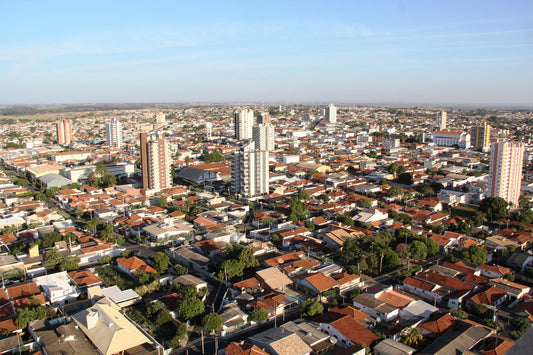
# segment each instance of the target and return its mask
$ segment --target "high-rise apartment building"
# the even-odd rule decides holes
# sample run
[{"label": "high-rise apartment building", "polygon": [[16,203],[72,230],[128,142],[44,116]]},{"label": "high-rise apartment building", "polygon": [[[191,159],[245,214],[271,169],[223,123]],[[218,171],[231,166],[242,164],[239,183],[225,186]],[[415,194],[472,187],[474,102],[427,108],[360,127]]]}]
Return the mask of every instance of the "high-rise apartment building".
[{"label": "high-rise apartment building", "polygon": [[253,197],[269,193],[269,152],[265,150],[255,150],[255,143],[252,141],[233,153],[232,162],[232,172],[231,177],[232,191],[245,197]]},{"label": "high-rise apartment building", "polygon": [[483,122],[481,125],[473,126],[471,130],[471,137],[472,145],[477,149],[483,150],[487,150],[490,146],[490,131],[491,127],[487,122]]},{"label": "high-rise apartment building", "polygon": [[519,204],[520,191],[522,176],[522,170],[524,150],[524,143],[509,141],[499,141],[491,145],[491,150],[489,176],[488,197],[501,197],[507,201],[512,208],[518,208]]},{"label": "high-rise apartment building", "polygon": [[253,139],[255,143],[255,150],[263,150],[270,151],[274,150],[275,136],[274,126],[270,124],[258,124],[253,126]]},{"label": "high-rise apartment building", "polygon": [[111,118],[113,119],[105,124],[106,138],[107,145],[111,147],[121,148],[122,140],[122,124],[115,118]]},{"label": "high-rise apartment building", "polygon": [[169,146],[162,133],[156,132],[158,133],[140,133],[140,144],[142,180],[143,189],[162,189],[171,187],[172,181],[170,168],[171,160]]},{"label": "high-rise apartment building", "polygon": [[259,114],[257,118],[257,124],[269,124],[270,122],[270,114],[267,112],[263,112]]},{"label": "high-rise apartment building", "polygon": [[156,124],[166,124],[166,115],[163,113],[161,112],[156,115]]},{"label": "high-rise apartment building", "polygon": [[335,124],[337,120],[337,109],[335,105],[331,104],[326,108],[325,113],[325,115],[327,122],[331,124]]},{"label": "high-rise apartment building", "polygon": [[253,125],[254,121],[254,114],[253,110],[249,109],[245,109],[240,111],[236,111],[234,114],[234,119],[235,139],[240,140],[251,139],[253,135],[252,130]]},{"label": "high-rise apartment building", "polygon": [[437,113],[436,118],[436,125],[439,130],[445,130],[447,127],[447,112],[445,111],[441,111]]},{"label": "high-rise apartment building", "polygon": [[56,124],[56,128],[57,138],[58,144],[70,144],[72,141],[72,121],[63,119]]}]

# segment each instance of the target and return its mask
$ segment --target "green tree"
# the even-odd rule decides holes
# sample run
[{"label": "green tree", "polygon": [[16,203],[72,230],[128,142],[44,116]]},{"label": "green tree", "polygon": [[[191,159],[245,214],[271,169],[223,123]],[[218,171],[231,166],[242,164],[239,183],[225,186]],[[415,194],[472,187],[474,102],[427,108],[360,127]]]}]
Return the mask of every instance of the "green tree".
[{"label": "green tree", "polygon": [[46,269],[49,270],[54,270],[61,262],[63,258],[63,257],[60,253],[56,248],[50,248],[46,253],[44,263]]},{"label": "green tree", "polygon": [[400,266],[400,261],[399,257],[397,253],[391,250],[385,250],[383,254],[383,269],[387,271],[389,271],[394,269]]},{"label": "green tree", "polygon": [[387,192],[387,196],[391,197],[395,197],[403,195],[403,189],[399,187],[394,186],[390,188],[389,189]]},{"label": "green tree", "polygon": [[301,200],[309,200],[310,198],[310,196],[308,192],[304,190],[300,190],[298,194],[298,198]]},{"label": "green tree", "polygon": [[179,264],[176,264],[174,267],[174,269],[175,273],[179,276],[183,275],[187,275],[189,272],[188,268]]},{"label": "green tree", "polygon": [[204,154],[203,159],[205,163],[220,162],[225,160],[224,156],[223,155],[220,151],[215,151],[210,153]]},{"label": "green tree", "polygon": [[347,216],[342,216],[337,219],[337,220],[342,223],[346,225],[347,226],[354,226],[355,223],[353,219]]},{"label": "green tree", "polygon": [[533,210],[529,209],[522,211],[518,217],[518,221],[522,223],[533,223]]},{"label": "green tree", "polygon": [[243,276],[243,272],[244,268],[242,263],[237,260],[233,260],[229,259],[231,260],[225,260],[221,265],[219,273],[219,278],[224,278],[225,280],[230,279],[234,277],[239,277]]},{"label": "green tree", "polygon": [[427,257],[427,248],[426,246],[423,242],[416,240],[409,243],[409,251],[412,259],[419,260],[425,260]]},{"label": "green tree", "polygon": [[167,208],[168,206],[168,202],[166,198],[162,196],[157,199],[157,206],[161,207],[162,208]]},{"label": "green tree", "polygon": [[152,267],[153,267],[160,273],[162,273],[168,269],[170,264],[170,261],[168,256],[162,252],[156,252],[152,257]]},{"label": "green tree", "polygon": [[370,199],[364,198],[358,201],[358,205],[360,208],[364,208],[366,209],[371,207],[371,201],[369,200]]},{"label": "green tree", "polygon": [[521,317],[514,317],[511,321],[511,326],[513,330],[513,331],[510,332],[510,335],[513,340],[517,340],[518,339],[526,332],[531,328],[531,324],[530,321],[525,318]]},{"label": "green tree", "polygon": [[486,318],[485,320],[484,318],[484,324],[492,328],[497,330],[499,332],[504,330],[504,325],[502,322],[496,321],[490,318]]},{"label": "green tree", "polygon": [[387,171],[390,173],[394,175],[396,175],[398,168],[396,164],[392,163],[388,166]]},{"label": "green tree", "polygon": [[290,200],[289,205],[289,220],[296,222],[296,221],[303,220],[308,217],[308,209],[301,201],[298,197],[294,197]]},{"label": "green tree", "polygon": [[267,319],[268,317],[268,313],[265,309],[261,308],[257,308],[253,310],[251,316],[251,320],[256,323],[259,323]]},{"label": "green tree", "polygon": [[483,248],[477,245],[472,245],[467,249],[463,250],[462,254],[463,258],[466,262],[470,262],[476,264],[485,264],[487,261],[487,251]]},{"label": "green tree", "polygon": [[181,323],[177,328],[177,330],[175,336],[171,339],[170,344],[171,349],[176,349],[180,347],[182,341],[187,333],[187,324],[185,323]]},{"label": "green tree", "polygon": [[423,337],[420,333],[418,329],[419,328],[413,327],[411,328],[410,328],[402,334],[401,341],[408,346],[417,347],[423,339]]},{"label": "green tree", "polygon": [[370,151],[367,155],[368,157],[372,159],[376,159],[378,155],[376,151]]},{"label": "green tree", "polygon": [[316,229],[315,224],[311,221],[305,221],[304,225],[305,225],[306,228],[312,231],[314,231]]},{"label": "green tree", "polygon": [[321,314],[323,313],[324,309],[323,305],[321,303],[314,299],[309,299],[301,303],[300,307],[302,314],[302,316],[307,317],[312,317],[316,315]]},{"label": "green tree", "polygon": [[361,257],[363,252],[358,243],[357,239],[355,238],[348,238],[344,243],[341,251],[341,255],[344,260],[348,263],[352,262]]},{"label": "green tree", "polygon": [[411,173],[401,173],[403,174],[399,174],[397,179],[398,183],[405,185],[412,185],[413,181],[413,177]]},{"label": "green tree", "polygon": [[450,315],[459,319],[465,319],[468,317],[468,313],[461,309],[455,308],[454,308],[450,310]]},{"label": "green tree", "polygon": [[80,259],[77,257],[68,257],[60,264],[59,269],[61,271],[68,271],[66,272],[74,271],[79,269],[79,265]]},{"label": "green tree", "polygon": [[34,200],[40,201],[44,202],[45,200],[46,202],[47,196],[41,192],[36,192],[34,196]]},{"label": "green tree", "polygon": [[503,218],[509,217],[508,210],[508,204],[504,198],[498,197],[489,197],[482,200],[479,210],[486,216],[489,221],[494,221]]},{"label": "green tree", "polygon": [[435,240],[428,238],[423,239],[423,241],[425,244],[427,248],[427,253],[429,257],[433,256],[438,254],[440,250],[440,246],[438,244]]},{"label": "green tree", "polygon": [[204,312],[205,308],[204,304],[200,299],[196,298],[187,298],[179,305],[179,313],[184,320],[190,320],[196,317]]},{"label": "green tree", "polygon": [[202,325],[204,329],[208,332],[217,330],[222,327],[223,322],[222,318],[219,314],[215,313],[208,313],[202,320]]}]

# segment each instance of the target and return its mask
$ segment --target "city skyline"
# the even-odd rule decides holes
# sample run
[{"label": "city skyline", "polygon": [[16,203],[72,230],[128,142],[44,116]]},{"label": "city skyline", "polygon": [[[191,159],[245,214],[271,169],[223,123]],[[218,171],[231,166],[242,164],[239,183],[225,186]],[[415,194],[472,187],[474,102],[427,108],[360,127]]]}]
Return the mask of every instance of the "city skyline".
[{"label": "city skyline", "polygon": [[533,5],[527,1],[482,1],[437,3],[420,1],[367,3],[353,2],[273,2],[263,5],[234,2],[230,4],[192,4],[161,1],[128,3],[118,1],[113,3],[95,2],[88,4],[67,3],[5,2],[0,4],[0,11],[9,14],[0,26],[4,33],[10,33],[0,40],[0,79],[4,84],[0,90],[1,104],[27,104],[132,102],[304,102],[472,105],[532,106],[533,52]]}]

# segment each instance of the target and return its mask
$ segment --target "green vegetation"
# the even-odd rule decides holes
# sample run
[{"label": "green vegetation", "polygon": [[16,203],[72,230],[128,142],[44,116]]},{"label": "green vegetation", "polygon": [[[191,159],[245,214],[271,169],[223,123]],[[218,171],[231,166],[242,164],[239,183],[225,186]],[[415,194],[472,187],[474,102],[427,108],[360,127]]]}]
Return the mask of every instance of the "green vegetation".
[{"label": "green vegetation", "polygon": [[96,267],[95,272],[107,285],[111,286],[115,285],[122,290],[124,290],[135,287],[135,283],[129,278],[120,272],[118,269],[111,265],[107,265],[105,266],[100,266]]},{"label": "green vegetation", "polygon": [[511,320],[511,326],[513,330],[513,331],[510,332],[510,336],[513,340],[517,340],[518,339],[526,332],[531,328],[531,324],[530,321],[525,318],[520,317],[516,317]]},{"label": "green vegetation", "polygon": [[486,216],[489,221],[495,221],[509,216],[508,209],[508,204],[503,198],[499,197],[489,197],[484,199],[481,203],[479,210]]},{"label": "green vegetation", "polygon": [[303,220],[308,217],[309,212],[307,206],[304,205],[298,197],[294,197],[290,200],[289,205],[289,210],[288,212],[289,220],[296,222],[300,220]]},{"label": "green vegetation", "polygon": [[454,308],[450,310],[450,315],[459,319],[467,319],[468,317],[468,313],[461,309],[455,308]]},{"label": "green vegetation", "polygon": [[464,250],[462,254],[463,258],[466,262],[469,262],[477,264],[485,264],[487,261],[487,251],[481,247],[477,245],[473,245],[466,249]]},{"label": "green vegetation", "polygon": [[308,299],[300,304],[300,308],[302,313],[302,316],[307,317],[312,317],[323,313],[324,309],[323,305],[321,303],[314,299]]},{"label": "green vegetation", "polygon": [[258,323],[262,322],[268,318],[268,313],[265,309],[261,308],[257,308],[253,310],[251,315],[251,319],[253,322]]},{"label": "green vegetation", "polygon": [[219,314],[215,313],[208,313],[202,320],[202,325],[204,329],[208,332],[217,330],[222,327],[223,322],[222,318]]},{"label": "green vegetation", "polygon": [[223,155],[220,151],[216,151],[212,152],[204,154],[203,159],[205,163],[220,162],[225,160],[224,156]]},{"label": "green vegetation", "polygon": [[191,320],[200,315],[204,313],[205,307],[203,303],[200,299],[196,298],[187,298],[179,305],[179,313],[182,318],[187,321]]},{"label": "green vegetation", "polygon": [[159,272],[157,273],[162,273],[166,271],[169,268],[170,264],[170,260],[168,256],[162,252],[156,252],[152,257],[152,264],[151,266]]}]

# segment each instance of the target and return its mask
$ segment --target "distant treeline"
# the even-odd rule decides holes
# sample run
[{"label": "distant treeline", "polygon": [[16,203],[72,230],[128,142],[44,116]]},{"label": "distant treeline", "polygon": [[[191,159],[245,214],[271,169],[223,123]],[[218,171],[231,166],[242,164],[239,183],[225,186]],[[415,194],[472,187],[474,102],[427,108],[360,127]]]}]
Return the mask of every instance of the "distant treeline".
[{"label": "distant treeline", "polygon": [[141,103],[137,104],[93,104],[71,105],[34,105],[6,106],[0,109],[0,116],[8,117],[9,116],[18,116],[57,113],[81,112],[96,111],[123,110],[130,110],[152,108],[158,108],[162,109],[179,107],[184,105],[176,104],[144,104]]}]

